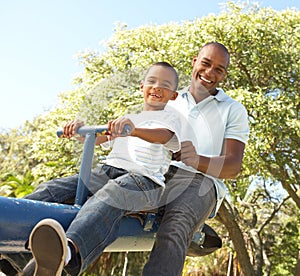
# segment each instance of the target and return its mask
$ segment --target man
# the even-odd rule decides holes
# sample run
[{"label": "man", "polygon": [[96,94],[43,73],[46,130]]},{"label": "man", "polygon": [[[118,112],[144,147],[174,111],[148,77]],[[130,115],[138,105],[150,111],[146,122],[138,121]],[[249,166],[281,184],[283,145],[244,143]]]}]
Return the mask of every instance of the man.
[{"label": "man", "polygon": [[144,276],[158,275],[169,276],[181,276],[187,250],[194,232],[207,219],[215,215],[225,195],[225,187],[220,178],[227,179],[236,177],[240,171],[246,142],[248,138],[249,130],[246,110],[242,105],[226,95],[222,89],[218,88],[219,83],[223,81],[226,76],[230,58],[228,51],[224,45],[213,41],[203,46],[197,57],[193,58],[192,65],[193,67],[190,86],[183,89],[173,103],[169,103],[169,108],[174,108],[181,113],[186,126],[182,129],[181,140],[181,152],[174,155],[176,159],[166,175],[165,212],[157,234],[155,243],[143,272]]}]

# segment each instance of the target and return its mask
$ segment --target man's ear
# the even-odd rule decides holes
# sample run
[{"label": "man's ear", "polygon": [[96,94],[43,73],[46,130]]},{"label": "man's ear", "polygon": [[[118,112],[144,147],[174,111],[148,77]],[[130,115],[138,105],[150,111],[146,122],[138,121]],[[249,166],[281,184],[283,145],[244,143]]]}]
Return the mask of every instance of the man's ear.
[{"label": "man's ear", "polygon": [[173,92],[172,96],[171,96],[170,100],[175,100],[177,98],[178,94],[177,92]]},{"label": "man's ear", "polygon": [[192,66],[194,66],[197,61],[198,57],[199,56],[194,56],[192,60]]},{"label": "man's ear", "polygon": [[228,73],[226,69],[226,72],[225,72],[223,80],[227,77]]}]

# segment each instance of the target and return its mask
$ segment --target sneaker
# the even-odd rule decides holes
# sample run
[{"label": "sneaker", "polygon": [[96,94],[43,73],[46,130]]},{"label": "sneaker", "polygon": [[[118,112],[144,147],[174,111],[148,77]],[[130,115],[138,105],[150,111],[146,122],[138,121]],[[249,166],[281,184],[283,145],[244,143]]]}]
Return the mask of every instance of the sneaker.
[{"label": "sneaker", "polygon": [[36,276],[61,276],[67,251],[67,239],[63,228],[56,220],[50,219],[44,219],[37,224],[32,231],[30,235],[29,242],[29,246],[31,250],[35,260],[36,264],[34,274]]}]

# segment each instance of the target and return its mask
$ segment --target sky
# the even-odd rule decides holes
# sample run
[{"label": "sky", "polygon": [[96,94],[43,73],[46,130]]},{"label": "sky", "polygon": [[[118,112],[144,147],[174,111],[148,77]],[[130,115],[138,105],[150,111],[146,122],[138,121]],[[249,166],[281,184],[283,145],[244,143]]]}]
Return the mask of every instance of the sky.
[{"label": "sky", "polygon": [[[171,22],[180,22],[186,20],[193,20],[211,14],[218,15],[222,9],[222,4],[227,0],[150,0],[30,0],[0,0],[0,130],[15,128],[22,125],[26,120],[30,121],[36,116],[43,114],[55,106],[58,100],[57,96],[61,93],[75,87],[72,83],[75,76],[84,70],[79,65],[75,55],[86,50],[101,50],[101,42],[110,38],[117,23],[126,23],[129,30],[143,25],[155,24],[159,25]],[[300,0],[262,0],[254,2],[263,7],[271,7],[278,11],[294,7],[300,10]]]}]

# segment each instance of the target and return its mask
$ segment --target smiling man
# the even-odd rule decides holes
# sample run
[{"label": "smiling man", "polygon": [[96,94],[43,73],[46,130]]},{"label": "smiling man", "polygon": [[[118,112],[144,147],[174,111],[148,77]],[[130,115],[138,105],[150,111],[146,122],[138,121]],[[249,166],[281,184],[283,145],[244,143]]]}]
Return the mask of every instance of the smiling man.
[{"label": "smiling man", "polygon": [[209,43],[204,46],[199,52],[198,56],[194,57],[192,63],[193,67],[191,84],[189,90],[194,98],[196,103],[199,102],[210,95],[216,95],[218,91],[217,87],[221,81],[223,81],[227,74],[227,66],[228,68],[230,58],[227,50],[222,44],[214,43]]},{"label": "smiling man", "polygon": [[143,276],[153,275],[160,276],[177,276],[181,275],[186,254],[193,232],[209,218],[214,217],[226,193],[226,187],[221,179],[235,178],[240,171],[246,142],[248,138],[249,129],[247,112],[243,105],[229,97],[219,86],[226,76],[230,58],[229,52],[225,46],[217,42],[212,42],[203,46],[196,57],[192,58],[192,72],[190,85],[179,91],[176,100],[168,102],[167,108],[173,108],[182,114],[179,119],[183,120],[180,135],[182,142],[180,152],[173,154],[177,161],[173,161],[166,176],[166,190],[164,195],[168,195],[164,214],[149,260],[144,269]]}]

